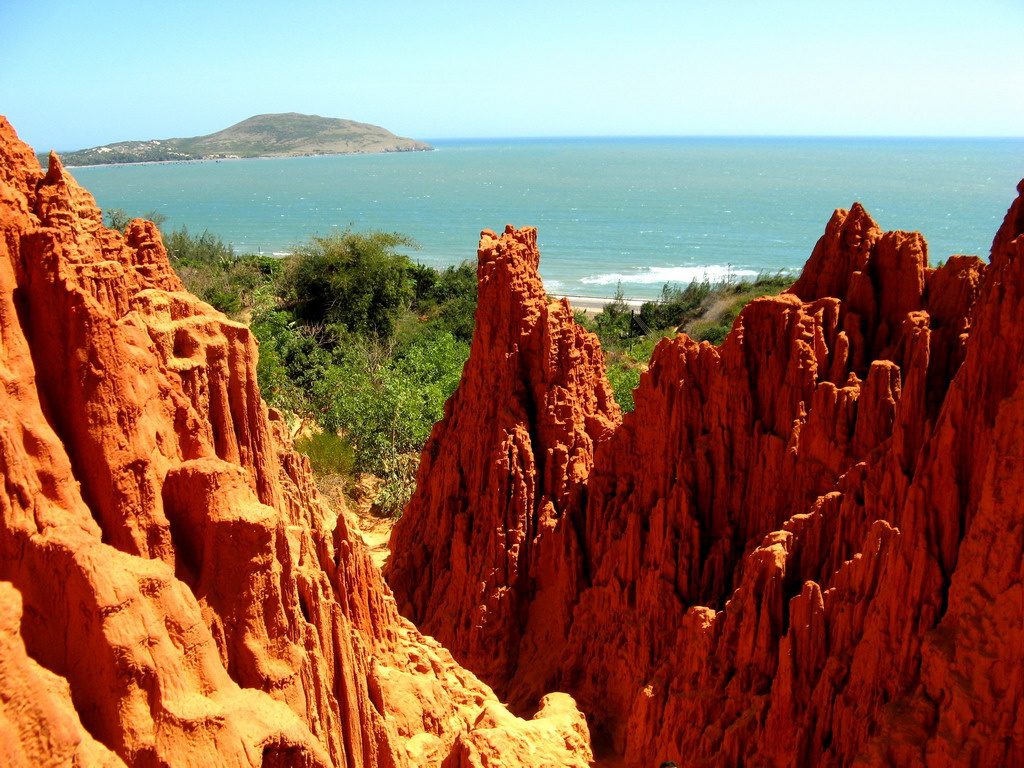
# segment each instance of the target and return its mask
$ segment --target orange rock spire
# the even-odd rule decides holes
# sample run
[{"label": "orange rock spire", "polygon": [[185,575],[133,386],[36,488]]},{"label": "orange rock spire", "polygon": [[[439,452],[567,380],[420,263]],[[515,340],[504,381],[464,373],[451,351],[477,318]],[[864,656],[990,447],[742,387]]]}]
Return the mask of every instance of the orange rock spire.
[{"label": "orange rock spire", "polygon": [[[918,233],[882,232],[860,206],[835,213],[801,277],[785,295],[752,301],[720,348],[682,336],[660,343],[635,395],[636,409],[617,427],[589,340],[576,373],[549,361],[567,359],[556,344],[529,358],[534,338],[585,339],[566,309],[543,302],[531,230],[482,237],[478,332],[462,383],[426,450],[417,492],[395,534],[390,575],[399,603],[523,709],[552,686],[570,692],[626,761],[637,768],[672,759],[682,765],[1024,765],[1024,739],[1019,738],[1024,679],[1017,673],[1024,636],[1020,532],[1024,523],[1024,397],[1024,321],[1017,309],[1024,297],[1024,198],[1017,198],[995,240],[990,264],[957,255],[937,269],[928,268],[926,245]],[[591,451],[569,484],[552,481],[536,458],[575,444]],[[486,295],[494,270],[528,250],[515,275],[497,279],[525,301]],[[546,400],[533,383],[552,372],[576,385]],[[557,333],[537,331],[537,318],[554,308],[562,315]],[[601,420],[586,416],[587,403],[601,404]],[[542,427],[551,421],[563,430],[551,441]]]},{"label": "orange rock spire", "polygon": [[459,658],[470,658],[501,693],[515,668],[529,669],[541,689],[548,682],[539,664],[550,662],[545,645],[563,644],[579,575],[578,530],[563,514],[575,505],[592,469],[594,446],[611,435],[621,418],[604,373],[603,358],[597,338],[576,325],[567,300],[548,302],[537,272],[539,257],[534,228],[507,229],[500,237],[489,231],[482,232],[478,259],[479,289],[474,340],[459,388],[446,407],[446,418],[435,426],[422,457],[416,492],[392,535],[391,581],[408,615],[427,633],[436,636]]},{"label": "orange rock spire", "polygon": [[392,598],[348,522],[319,501],[306,460],[292,452],[281,418],[261,401],[256,380],[256,343],[248,331],[182,290],[153,224],[135,220],[124,234],[107,230],[91,197],[51,158],[47,174],[0,117],[0,462],[5,493],[0,496],[0,752],[5,766],[73,765],[148,766],[202,765],[338,767],[459,766],[514,765],[586,766],[591,753],[586,722],[565,694],[548,696],[532,721],[519,720],[502,707],[487,686],[453,662],[450,654],[399,616]]}]

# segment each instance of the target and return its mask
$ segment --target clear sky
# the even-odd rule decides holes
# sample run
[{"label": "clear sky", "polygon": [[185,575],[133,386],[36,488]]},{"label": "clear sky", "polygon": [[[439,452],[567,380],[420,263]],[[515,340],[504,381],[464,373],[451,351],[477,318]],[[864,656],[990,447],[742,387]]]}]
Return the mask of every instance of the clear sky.
[{"label": "clear sky", "polygon": [[1024,0],[677,0],[413,1],[227,0],[0,0],[0,110],[35,149],[71,150],[121,140],[194,136],[216,131],[255,114],[292,111],[367,121],[414,138],[513,136],[664,135],[706,134],[1024,136]]}]

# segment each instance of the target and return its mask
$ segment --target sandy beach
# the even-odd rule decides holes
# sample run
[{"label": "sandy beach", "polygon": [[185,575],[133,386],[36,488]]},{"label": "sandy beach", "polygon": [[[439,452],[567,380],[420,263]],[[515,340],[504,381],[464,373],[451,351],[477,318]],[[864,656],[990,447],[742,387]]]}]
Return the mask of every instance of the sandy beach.
[{"label": "sandy beach", "polygon": [[[614,297],[599,297],[557,294],[551,294],[556,298],[567,298],[574,310],[582,310],[587,314],[592,316],[600,313],[605,305],[614,301]],[[643,303],[650,299],[636,299],[624,298],[623,301],[630,309],[639,310]]]}]

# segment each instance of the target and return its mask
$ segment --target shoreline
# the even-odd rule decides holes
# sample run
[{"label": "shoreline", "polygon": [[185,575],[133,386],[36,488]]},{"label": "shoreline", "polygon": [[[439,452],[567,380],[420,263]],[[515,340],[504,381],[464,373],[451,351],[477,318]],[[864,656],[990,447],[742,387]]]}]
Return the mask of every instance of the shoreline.
[{"label": "shoreline", "polygon": [[[555,299],[567,299],[574,310],[580,310],[590,316],[598,315],[603,309],[605,305],[615,301],[615,297],[584,296],[567,294],[548,294]],[[638,311],[643,304],[654,299],[622,298],[623,303],[630,309]]]},{"label": "shoreline", "polygon": [[67,165],[58,151],[57,155],[64,168],[121,168],[134,165],[182,165],[186,163],[213,163],[232,162],[238,160],[286,160],[298,158],[333,158],[352,155],[398,155],[402,153],[417,152],[437,152],[433,146],[425,147],[409,148],[409,150],[384,150],[345,152],[311,153],[300,155],[260,155],[244,158],[239,156],[219,158],[190,158],[178,160],[146,160],[130,161],[126,163],[91,163],[87,165]]},{"label": "shoreline", "polygon": [[249,157],[235,156],[158,160],[146,160],[110,163],[97,163],[82,165],[69,165],[65,163],[60,152],[56,152],[63,166],[68,169],[115,167],[150,165],[187,164],[236,161],[247,160],[266,160],[361,155],[394,154],[416,152],[429,152],[438,151],[433,146],[424,148],[390,149],[367,151],[358,151],[327,153],[315,153],[249,156]]}]

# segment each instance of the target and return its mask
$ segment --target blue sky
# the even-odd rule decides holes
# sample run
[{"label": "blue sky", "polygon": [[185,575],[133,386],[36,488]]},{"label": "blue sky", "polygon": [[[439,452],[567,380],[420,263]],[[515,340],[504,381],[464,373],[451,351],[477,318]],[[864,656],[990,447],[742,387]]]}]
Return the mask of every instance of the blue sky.
[{"label": "blue sky", "polygon": [[489,2],[235,1],[0,0],[0,114],[6,114],[22,138],[39,150],[69,150],[120,140],[200,135],[224,128],[253,114],[292,111],[369,121],[414,138],[513,136],[650,135],[706,134],[1024,136],[1024,2],[1020,0],[901,0],[847,2],[738,0]]}]

